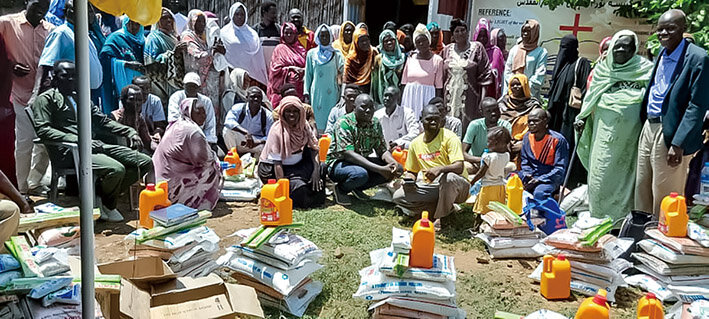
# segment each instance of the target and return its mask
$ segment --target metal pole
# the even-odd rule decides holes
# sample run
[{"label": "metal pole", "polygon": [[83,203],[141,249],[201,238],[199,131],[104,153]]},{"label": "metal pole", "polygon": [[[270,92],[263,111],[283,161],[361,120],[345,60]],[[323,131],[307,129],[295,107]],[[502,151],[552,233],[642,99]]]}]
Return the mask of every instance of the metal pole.
[{"label": "metal pole", "polygon": [[78,119],[80,169],[79,173],[80,185],[80,226],[81,238],[82,318],[95,318],[94,263],[94,232],[93,207],[94,189],[92,173],[92,151],[91,147],[92,139],[90,84],[90,72],[88,22],[88,0],[74,0],[74,6],[76,18],[75,33],[75,52],[78,87],[77,115]]}]

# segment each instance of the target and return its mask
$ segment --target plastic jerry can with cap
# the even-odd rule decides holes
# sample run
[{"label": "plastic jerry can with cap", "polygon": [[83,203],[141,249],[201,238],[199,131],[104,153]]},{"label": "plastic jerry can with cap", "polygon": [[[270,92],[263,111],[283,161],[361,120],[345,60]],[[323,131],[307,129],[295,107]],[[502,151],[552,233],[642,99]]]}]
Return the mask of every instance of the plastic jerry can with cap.
[{"label": "plastic jerry can with cap", "polygon": [[330,144],[331,144],[331,139],[329,135],[327,134],[323,134],[320,138],[318,142],[319,152],[319,159],[321,163],[324,163],[326,160]]},{"label": "plastic jerry can with cap", "polygon": [[648,293],[638,301],[638,306],[637,319],[664,319],[664,311],[663,306],[661,301],[657,299],[655,294],[651,293]]},{"label": "plastic jerry can with cap", "polygon": [[145,189],[140,192],[139,201],[139,226],[149,229],[152,228],[154,224],[152,218],[150,218],[150,212],[162,208],[170,206],[172,204],[168,199],[168,185],[167,181],[162,181],[155,184],[147,184]]},{"label": "plastic jerry can with cap", "polygon": [[403,166],[405,166],[406,161],[408,156],[408,150],[404,149],[400,147],[396,147],[392,152],[392,156],[395,160],[397,162]]},{"label": "plastic jerry can with cap", "polygon": [[433,224],[433,222],[428,219],[428,212],[423,210],[421,219],[416,222],[413,227],[411,242],[410,259],[409,266],[417,268],[424,268],[428,269],[433,267],[433,257],[435,242],[435,230]]},{"label": "plastic jerry can with cap", "polygon": [[265,226],[282,226],[292,224],[292,201],[289,195],[289,179],[281,179],[277,181],[274,179],[270,179],[267,184],[262,187],[261,193],[261,197],[259,201],[259,208],[261,219],[261,224]]},{"label": "plastic jerry can with cap", "polygon": [[686,237],[687,233],[687,226],[689,219],[687,212],[686,202],[685,197],[678,195],[679,194],[674,192],[662,199],[658,228],[662,233],[669,237]]},{"label": "plastic jerry can with cap", "polygon": [[607,292],[603,289],[599,289],[597,295],[593,297],[587,298],[584,300],[578,309],[574,319],[608,319],[609,315],[610,307],[607,302]]},{"label": "plastic jerry can with cap", "polygon": [[566,259],[564,255],[559,255],[555,258],[550,255],[545,255],[543,258],[543,271],[541,276],[540,291],[543,297],[549,300],[562,299],[568,299],[570,296],[571,270],[570,262]]},{"label": "plastic jerry can with cap", "polygon": [[523,212],[523,197],[524,187],[521,179],[516,173],[512,173],[507,183],[506,188],[507,206],[513,211],[520,216]]},{"label": "plastic jerry can with cap", "polygon": [[226,169],[226,175],[229,176],[237,175],[242,173],[242,163],[237,151],[236,148],[232,148],[227,154],[224,159],[224,161],[230,164],[234,164],[235,166],[234,168],[230,168]]}]

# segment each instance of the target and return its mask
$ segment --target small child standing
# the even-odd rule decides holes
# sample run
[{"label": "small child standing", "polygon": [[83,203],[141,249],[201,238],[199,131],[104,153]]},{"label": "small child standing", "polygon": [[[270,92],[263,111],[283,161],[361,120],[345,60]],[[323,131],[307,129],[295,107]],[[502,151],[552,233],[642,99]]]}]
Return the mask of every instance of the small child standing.
[{"label": "small child standing", "polygon": [[510,161],[509,147],[511,140],[511,136],[508,130],[502,127],[498,126],[492,128],[488,131],[487,140],[489,152],[482,155],[482,159],[480,168],[471,182],[473,186],[479,180],[481,180],[482,187],[479,193],[473,211],[484,214],[490,211],[488,204],[493,201],[496,201],[504,204],[506,202],[505,177],[505,167]]}]

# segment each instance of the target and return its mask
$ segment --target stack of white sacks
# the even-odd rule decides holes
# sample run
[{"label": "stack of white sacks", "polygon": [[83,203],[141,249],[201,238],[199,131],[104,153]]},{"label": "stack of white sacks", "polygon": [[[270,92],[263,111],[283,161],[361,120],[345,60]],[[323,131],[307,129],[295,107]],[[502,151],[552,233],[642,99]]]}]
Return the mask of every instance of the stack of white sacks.
[{"label": "stack of white sacks", "polygon": [[421,318],[432,319],[455,318],[465,318],[466,312],[456,306],[456,292],[455,288],[456,274],[453,257],[438,254],[434,254],[434,266],[430,269],[408,268],[399,277],[395,266],[398,254],[409,254],[411,233],[410,231],[393,228],[392,246],[370,252],[370,257],[372,265],[360,270],[361,282],[357,291],[353,297],[377,302],[368,309],[373,312],[373,318]]},{"label": "stack of white sacks", "polygon": [[625,279],[630,285],[638,286],[655,294],[659,299],[665,302],[678,300],[682,303],[690,303],[696,300],[709,299],[709,240],[707,240],[707,230],[704,226],[690,221],[688,225],[688,237],[667,237],[657,229],[646,229],[646,238],[638,243],[640,251],[631,255],[636,261],[635,268],[642,273],[629,276]]},{"label": "stack of white sacks", "polygon": [[[309,277],[323,266],[317,263],[322,256],[322,252],[315,244],[299,235],[285,231],[282,231],[257,249],[252,249],[238,244],[228,247],[226,254],[218,258],[217,263],[234,271],[232,275],[240,284],[250,286],[256,289],[261,304],[282,310],[299,317],[303,316],[309,305],[321,292],[323,286],[321,282],[313,280]],[[234,235],[242,239],[248,238],[257,228],[238,230]]]},{"label": "stack of white sacks", "polygon": [[[620,273],[632,267],[631,263],[618,257],[632,245],[632,239],[619,239],[611,234],[602,235],[594,245],[584,245],[580,239],[586,231],[599,225],[602,220],[592,219],[589,215],[581,214],[578,222],[574,224],[572,228],[558,230],[542,240],[539,245],[534,247],[540,254],[556,256],[563,255],[571,262],[571,290],[589,296],[594,296],[599,289],[606,289],[608,302],[615,302],[615,294],[619,287],[628,286]],[[529,277],[539,282],[544,264],[540,264]]]},{"label": "stack of white sacks", "polygon": [[[544,237],[544,233],[537,228],[531,231],[526,223],[520,224],[516,224],[505,219],[503,215],[492,210],[491,212],[481,215],[483,222],[480,228],[481,233],[477,234],[476,237],[482,240],[486,245],[491,258],[495,259],[516,258],[536,258],[542,256],[539,252],[532,248]],[[533,220],[533,223],[537,225],[543,222],[543,219]]]},{"label": "stack of white sacks", "polygon": [[255,165],[254,160],[248,152],[240,158],[244,169],[244,173],[232,176],[228,176],[224,173],[225,180],[221,191],[220,192],[220,199],[224,201],[251,201],[255,200],[259,197],[262,184],[259,178],[254,176]]},{"label": "stack of white sacks", "polygon": [[[166,260],[172,271],[182,277],[202,277],[207,275],[218,267],[214,260],[217,258],[216,254],[219,249],[219,244],[220,238],[212,229],[203,225],[177,231],[157,238],[150,239],[136,245],[131,251],[138,257],[148,257],[155,256]],[[140,232],[135,232],[126,237],[126,240],[135,240],[135,236]]]}]

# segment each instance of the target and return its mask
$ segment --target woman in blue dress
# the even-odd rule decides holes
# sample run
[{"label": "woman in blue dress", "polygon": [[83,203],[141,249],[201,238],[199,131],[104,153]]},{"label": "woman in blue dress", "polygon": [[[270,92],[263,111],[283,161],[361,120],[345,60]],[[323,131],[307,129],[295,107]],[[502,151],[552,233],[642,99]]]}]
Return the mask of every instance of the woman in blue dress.
[{"label": "woman in blue dress", "polygon": [[327,25],[323,24],[317,28],[315,36],[315,41],[318,47],[312,49],[307,53],[306,62],[304,93],[304,100],[312,105],[317,126],[322,131],[326,127],[328,116],[332,107],[336,105],[340,98],[340,87],[344,66],[344,58],[342,54],[339,50],[335,50],[331,45],[333,41],[332,33]]}]

